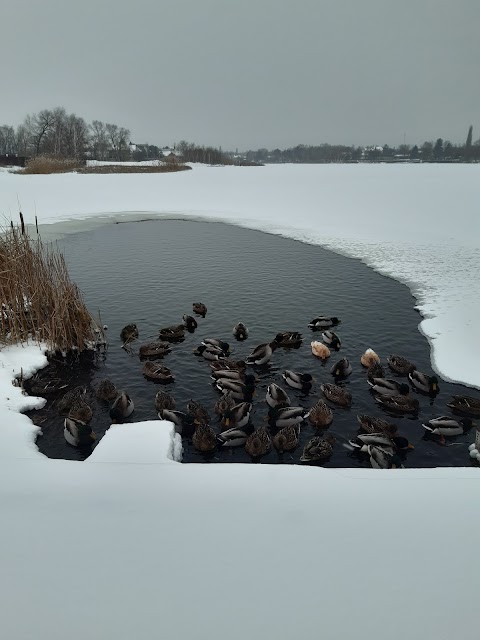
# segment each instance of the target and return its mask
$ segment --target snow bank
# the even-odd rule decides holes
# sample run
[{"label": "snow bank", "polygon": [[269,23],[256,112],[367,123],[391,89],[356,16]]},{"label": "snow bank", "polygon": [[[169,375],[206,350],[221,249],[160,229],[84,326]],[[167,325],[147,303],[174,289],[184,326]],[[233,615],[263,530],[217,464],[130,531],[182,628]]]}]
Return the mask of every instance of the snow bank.
[{"label": "snow bank", "polygon": [[17,218],[19,201],[27,222],[33,222],[35,213],[43,224],[92,218],[97,222],[133,212],[160,216],[218,220],[266,231],[325,246],[361,259],[372,267],[409,285],[417,298],[418,308],[425,317],[420,327],[432,344],[432,366],[446,379],[480,387],[480,342],[476,328],[480,307],[480,221],[477,208],[480,195],[480,165],[414,164],[366,165],[271,165],[263,167],[195,167],[193,171],[167,174],[101,175],[58,174],[54,175],[18,175],[0,172],[0,213]]}]

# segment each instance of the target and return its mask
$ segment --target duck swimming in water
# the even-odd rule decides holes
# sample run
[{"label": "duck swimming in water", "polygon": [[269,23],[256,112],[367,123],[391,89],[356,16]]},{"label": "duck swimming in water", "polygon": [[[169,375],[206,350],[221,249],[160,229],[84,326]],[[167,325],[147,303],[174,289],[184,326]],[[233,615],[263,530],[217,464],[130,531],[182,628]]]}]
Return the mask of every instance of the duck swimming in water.
[{"label": "duck swimming in water", "polygon": [[272,440],[267,427],[262,426],[249,435],[245,443],[245,450],[253,459],[257,459],[269,453],[272,447]]},{"label": "duck swimming in water", "polygon": [[328,328],[336,325],[340,323],[340,320],[336,317],[322,316],[318,316],[313,318],[307,326],[313,330],[318,330],[324,328]]},{"label": "duck swimming in water", "polygon": [[350,407],[352,402],[352,396],[347,390],[342,387],[334,384],[326,383],[321,385],[321,389],[326,398],[331,402],[340,406],[345,407]]},{"label": "duck swimming in water", "polygon": [[438,380],[436,376],[429,376],[417,370],[415,370],[408,374],[409,379],[412,385],[419,391],[423,393],[427,394],[431,397],[435,397],[439,391]]},{"label": "duck swimming in water", "polygon": [[375,378],[372,380],[367,380],[369,385],[371,386],[371,390],[376,394],[383,395],[403,395],[407,396],[410,392],[409,384],[400,383],[395,380],[388,379],[382,378]]},{"label": "duck swimming in water", "polygon": [[144,365],[143,370],[143,374],[147,379],[160,382],[164,384],[174,383],[175,377],[169,368],[157,363],[151,361],[147,361]]},{"label": "duck swimming in water", "polygon": [[113,422],[121,422],[132,414],[134,410],[134,402],[125,391],[121,392],[113,403],[109,413],[110,417]]},{"label": "duck swimming in water", "polygon": [[395,436],[397,432],[397,427],[394,425],[380,418],[367,415],[357,415],[357,420],[360,426],[359,427],[360,431],[368,434],[377,433],[383,433],[391,437]]},{"label": "duck swimming in water", "polygon": [[288,426],[298,425],[305,421],[309,415],[309,411],[303,407],[278,406],[269,411],[269,424],[276,429],[281,429]]},{"label": "duck swimming in water", "polygon": [[275,340],[271,342],[258,345],[250,354],[246,359],[247,364],[260,366],[265,365],[270,361],[274,352],[278,348],[278,344]]},{"label": "duck swimming in water", "polygon": [[375,362],[371,365],[369,367],[367,371],[367,379],[369,383],[378,378],[384,378],[385,376],[385,371],[381,364]]},{"label": "duck swimming in water", "polygon": [[313,378],[311,374],[303,374],[289,370],[285,370],[282,377],[286,384],[292,388],[300,390],[307,392],[311,390]]},{"label": "duck swimming in water", "polygon": [[103,379],[98,385],[95,394],[98,399],[106,401],[110,401],[117,397],[117,390],[114,384],[108,379]]},{"label": "duck swimming in water", "polygon": [[127,325],[121,330],[120,337],[122,341],[126,344],[134,340],[139,337],[139,332],[136,324],[132,323]]},{"label": "duck swimming in water", "polygon": [[248,328],[243,323],[239,322],[234,326],[233,330],[233,334],[236,339],[240,341],[246,340],[248,336]]},{"label": "duck swimming in water", "polygon": [[434,418],[422,424],[423,427],[430,433],[440,436],[440,440],[443,444],[445,441],[445,437],[452,437],[458,435],[462,435],[474,426],[472,420],[468,418],[465,418],[458,421],[448,416],[439,416],[441,417]]},{"label": "duck swimming in water", "polygon": [[321,335],[323,342],[332,349],[336,351],[340,350],[341,345],[341,341],[337,334],[329,330],[325,330]]},{"label": "duck swimming in water", "polygon": [[330,351],[328,347],[324,344],[318,341],[311,341],[311,348],[312,354],[322,360],[327,360],[330,356]]},{"label": "duck swimming in water", "polygon": [[319,400],[310,410],[308,418],[310,423],[316,428],[321,429],[325,428],[329,426],[333,420],[333,411],[323,400]]},{"label": "duck swimming in water", "polygon": [[303,341],[301,334],[298,332],[283,331],[285,332],[279,332],[275,337],[275,342],[281,347],[299,347]]},{"label": "duck swimming in water", "polygon": [[217,437],[214,430],[208,424],[199,424],[196,428],[192,438],[192,443],[195,449],[204,453],[212,453],[217,447]]},{"label": "duck swimming in water", "polygon": [[337,362],[331,369],[332,375],[336,378],[344,378],[349,376],[352,372],[352,368],[350,363],[348,359],[344,357]]},{"label": "duck swimming in water", "polygon": [[376,363],[380,363],[380,357],[373,350],[369,348],[365,352],[361,357],[361,363],[364,367],[369,368],[372,364]]},{"label": "duck swimming in water", "polygon": [[202,316],[204,319],[207,313],[207,309],[206,305],[200,302],[196,302],[198,303],[193,303],[192,308],[194,313],[201,316]]},{"label": "duck swimming in water", "polygon": [[469,396],[455,395],[452,399],[447,405],[455,411],[469,416],[476,417],[480,417],[480,399]]},{"label": "duck swimming in water", "polygon": [[190,332],[194,332],[195,330],[198,326],[196,319],[189,315],[185,314],[182,317],[182,322],[186,329]]},{"label": "duck swimming in water", "polygon": [[297,425],[290,425],[282,428],[272,439],[273,446],[279,455],[283,454],[286,451],[292,451],[299,445],[300,427],[297,423]]},{"label": "duck swimming in water", "polygon": [[325,437],[315,436],[308,441],[305,446],[299,462],[322,462],[328,460],[331,456],[333,452],[333,446],[335,442],[335,437],[328,433]]},{"label": "duck swimming in water", "polygon": [[90,446],[96,441],[96,436],[90,426],[78,420],[68,417],[64,421],[64,437],[67,443],[76,447]]},{"label": "duck swimming in water", "polygon": [[290,399],[287,393],[278,385],[272,382],[267,388],[266,397],[266,401],[269,407],[274,408],[279,405],[290,405]]},{"label": "duck swimming in water", "polygon": [[154,341],[140,346],[139,350],[139,354],[140,358],[162,358],[166,355],[171,352],[171,348],[170,344],[163,342],[158,341]]},{"label": "duck swimming in water", "polygon": [[387,359],[388,366],[396,373],[400,375],[407,375],[416,369],[416,366],[404,357],[396,355],[390,355]]},{"label": "duck swimming in water", "polygon": [[418,400],[404,395],[394,395],[390,396],[384,395],[376,395],[375,398],[376,402],[385,408],[398,413],[417,413],[419,410],[419,404]]},{"label": "duck swimming in water", "polygon": [[252,404],[248,402],[242,402],[232,407],[227,409],[224,413],[221,421],[222,429],[239,428],[245,427],[249,422],[252,409]]},{"label": "duck swimming in water", "polygon": [[161,390],[156,393],[155,398],[155,407],[158,413],[159,412],[165,409],[168,410],[175,410],[176,406],[176,402],[172,395],[164,391]]}]

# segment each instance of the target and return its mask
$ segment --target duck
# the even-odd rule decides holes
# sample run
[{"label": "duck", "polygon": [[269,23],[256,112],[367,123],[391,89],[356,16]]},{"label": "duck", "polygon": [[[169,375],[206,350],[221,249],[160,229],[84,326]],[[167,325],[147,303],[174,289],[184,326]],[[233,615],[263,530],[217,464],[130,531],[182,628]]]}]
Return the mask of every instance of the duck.
[{"label": "duck", "polygon": [[139,354],[140,358],[162,358],[166,355],[171,352],[171,348],[170,344],[163,342],[158,341],[154,341],[140,346],[139,350]]},{"label": "duck", "polygon": [[70,417],[66,417],[64,420],[64,437],[67,443],[75,447],[91,446],[96,440],[96,435],[93,431],[90,426],[79,420],[76,420]]},{"label": "duck", "polygon": [[422,424],[423,427],[430,433],[440,436],[440,440],[443,444],[445,440],[445,436],[450,437],[458,435],[462,435],[474,426],[472,420],[468,418],[465,418],[458,421],[451,417],[447,416],[439,416],[441,417],[434,418]]},{"label": "duck", "polygon": [[252,433],[251,429],[242,428],[244,429],[232,428],[227,430],[226,430],[217,435],[217,439],[219,446],[223,448],[232,447],[244,446],[248,438],[248,437]]},{"label": "duck", "polygon": [[216,387],[220,392],[230,391],[234,400],[245,401],[250,401],[255,391],[255,376],[246,374],[244,382],[227,379],[220,379],[216,381]]},{"label": "duck", "polygon": [[368,446],[377,446],[382,448],[386,451],[391,450],[392,454],[395,451],[405,451],[414,449],[414,445],[409,442],[407,438],[395,435],[391,437],[382,431],[377,433],[367,434],[358,434],[354,440],[350,440],[349,443],[355,448],[363,452],[368,452]]},{"label": "duck", "polygon": [[246,327],[244,323],[240,322],[233,327],[233,334],[236,339],[240,341],[246,340],[249,332],[247,327]]},{"label": "duck", "polygon": [[106,401],[110,401],[117,397],[117,390],[115,386],[109,379],[104,379],[99,382],[95,394],[98,399]]},{"label": "duck", "polygon": [[161,390],[156,393],[155,398],[155,407],[158,412],[165,410],[175,410],[176,406],[176,402],[172,395],[164,391]]},{"label": "duck", "polygon": [[233,371],[239,371],[244,372],[247,366],[245,360],[239,360],[237,361],[225,358],[226,359],[220,359],[217,361],[212,361],[210,364],[211,369],[214,371],[218,370],[227,369]]},{"label": "duck", "polygon": [[328,427],[332,423],[333,419],[333,411],[323,400],[319,400],[310,410],[308,418],[310,423],[316,428],[321,429]]},{"label": "duck", "polygon": [[318,317],[313,318],[308,325],[309,328],[316,330],[323,328],[328,328],[339,324],[340,320],[336,317],[320,316],[316,316]]},{"label": "duck", "polygon": [[178,325],[174,325],[167,327],[165,327],[159,330],[159,339],[169,342],[179,342],[184,340],[185,336],[185,327],[182,323]]},{"label": "duck", "polygon": [[340,339],[336,333],[332,331],[329,330],[322,332],[321,336],[324,343],[336,351],[340,350],[341,344]]},{"label": "duck", "polygon": [[361,363],[364,367],[369,368],[372,364],[376,363],[380,363],[380,358],[376,352],[370,348],[365,351],[365,352],[361,357],[360,362],[361,360]]},{"label": "duck", "polygon": [[394,395],[401,395],[408,396],[410,392],[410,389],[408,385],[404,383],[400,383],[395,380],[382,378],[375,378],[372,380],[366,380],[371,387],[372,392],[376,394],[393,396]]},{"label": "duck", "polygon": [[136,324],[132,323],[127,325],[121,330],[120,337],[125,344],[130,342],[139,337],[139,332]]},{"label": "duck", "polygon": [[217,437],[215,431],[207,424],[199,424],[194,431],[192,439],[192,443],[195,449],[203,453],[211,453],[217,449]]},{"label": "duck", "polygon": [[385,469],[404,468],[402,461],[398,454],[389,450],[386,450],[379,446],[369,445],[367,450],[372,468],[377,469]]},{"label": "duck", "polygon": [[287,369],[282,373],[282,377],[287,385],[293,389],[299,389],[304,392],[308,392],[312,388],[312,384],[313,378],[309,373],[299,373]]},{"label": "duck", "polygon": [[396,373],[400,375],[407,375],[416,369],[416,366],[404,357],[396,355],[390,355],[387,359],[388,366]]},{"label": "duck", "polygon": [[160,382],[164,384],[174,383],[175,377],[169,368],[157,363],[151,361],[147,361],[144,365],[143,370],[143,375],[148,379]]},{"label": "duck", "polygon": [[429,376],[417,370],[415,370],[408,374],[408,377],[412,385],[419,391],[423,393],[427,394],[431,397],[435,397],[439,393],[438,378],[435,376]]},{"label": "duck", "polygon": [[386,395],[375,395],[375,401],[383,407],[392,411],[402,413],[417,413],[419,410],[419,404],[418,400],[404,395],[394,395],[390,396]]},{"label": "duck", "polygon": [[273,437],[272,442],[273,446],[279,455],[283,454],[286,451],[292,451],[299,445],[300,427],[297,423],[297,425],[291,425],[284,427]]},{"label": "duck", "polygon": [[340,406],[345,407],[350,407],[352,402],[352,396],[347,390],[340,386],[333,384],[327,383],[321,384],[321,389],[326,398],[331,402]]},{"label": "duck", "polygon": [[274,408],[280,405],[290,405],[290,399],[287,393],[278,385],[272,382],[267,388],[266,397],[266,401],[269,407]]},{"label": "duck", "polygon": [[244,382],[245,378],[245,372],[239,370],[221,369],[213,370],[211,375],[211,379],[215,381],[221,379],[229,379],[237,381]]},{"label": "duck", "polygon": [[242,402],[225,411],[222,418],[221,423],[222,428],[242,428],[249,423],[252,409],[252,404],[248,402]]},{"label": "duck", "polygon": [[86,424],[89,423],[93,416],[93,412],[90,406],[80,397],[71,404],[69,412],[68,417],[76,421],[82,422]]},{"label": "duck", "polygon": [[202,340],[202,344],[208,347],[212,347],[220,349],[224,352],[225,356],[229,355],[231,350],[228,342],[214,338],[206,338]]},{"label": "duck", "polygon": [[335,443],[335,438],[330,434],[328,434],[323,437],[319,436],[312,437],[306,444],[299,462],[322,462],[330,458],[333,452],[333,446]]},{"label": "duck", "polygon": [[281,347],[298,347],[301,345],[303,338],[299,332],[283,331],[285,332],[279,332],[275,337],[275,342]]},{"label": "duck", "polygon": [[331,354],[329,348],[324,344],[318,341],[311,341],[311,350],[313,355],[321,359],[321,360],[325,360],[329,358]]},{"label": "duck", "polygon": [[80,398],[86,395],[86,386],[78,386],[64,394],[58,401],[57,406],[58,410],[60,414],[68,414],[69,411],[73,403]]},{"label": "duck", "polygon": [[216,346],[210,345],[200,344],[193,352],[196,356],[201,356],[205,359],[211,361],[216,361],[224,359],[226,354],[223,350]]},{"label": "duck", "polygon": [[199,402],[192,399],[187,403],[187,412],[193,417],[196,424],[208,424],[210,421],[210,416],[208,410]]},{"label": "duck", "polygon": [[264,343],[257,346],[254,349],[246,359],[247,364],[260,366],[268,364],[271,359],[274,352],[279,346],[277,342],[274,340],[269,343]]},{"label": "duck", "polygon": [[196,427],[193,416],[180,411],[166,409],[162,409],[158,414],[159,419],[168,421],[174,424],[175,428],[175,432],[185,437],[189,437],[193,435]]},{"label": "duck", "polygon": [[362,414],[363,415],[357,415],[357,422],[360,424],[359,429],[363,432],[368,434],[377,433],[383,433],[391,437],[395,436],[397,432],[397,427],[394,425],[378,417],[371,416]]},{"label": "duck", "polygon": [[480,399],[469,396],[458,395],[454,395],[451,401],[446,405],[458,412],[474,417],[480,417]]},{"label": "duck", "polygon": [[195,318],[189,315],[185,314],[182,317],[182,321],[185,328],[190,332],[194,332],[195,330],[198,326],[198,324]]},{"label": "duck", "polygon": [[350,363],[348,359],[344,357],[337,362],[331,369],[332,375],[336,378],[344,378],[349,376],[352,372],[352,368]]},{"label": "duck", "polygon": [[201,316],[202,316],[204,319],[207,313],[207,309],[206,305],[200,302],[196,302],[198,303],[193,303],[192,308],[194,313]]},{"label": "duck", "polygon": [[284,427],[300,424],[307,419],[309,414],[308,410],[303,407],[277,406],[269,411],[269,415],[268,419],[270,426],[280,430]]},{"label": "duck", "polygon": [[113,403],[109,413],[110,417],[113,422],[122,422],[122,420],[129,417],[133,413],[134,409],[134,402],[126,392],[122,391]]},{"label": "duck", "polygon": [[227,411],[231,409],[235,406],[235,401],[232,396],[230,391],[226,391],[218,400],[215,404],[214,408],[214,412],[222,418]]},{"label": "duck", "polygon": [[380,363],[375,362],[369,366],[367,372],[367,381],[371,382],[377,378],[385,378],[385,371]]},{"label": "duck", "polygon": [[272,439],[266,426],[261,426],[248,436],[244,446],[246,451],[253,459],[257,459],[269,453],[272,447]]}]

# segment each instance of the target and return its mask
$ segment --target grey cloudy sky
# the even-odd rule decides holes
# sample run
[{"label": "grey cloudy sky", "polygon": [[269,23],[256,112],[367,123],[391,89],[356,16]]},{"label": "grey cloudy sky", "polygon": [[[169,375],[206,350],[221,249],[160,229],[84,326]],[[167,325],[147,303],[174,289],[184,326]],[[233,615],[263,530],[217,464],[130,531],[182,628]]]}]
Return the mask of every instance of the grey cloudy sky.
[{"label": "grey cloudy sky", "polygon": [[2,96],[0,102],[0,123],[18,125],[27,113],[61,105],[88,120],[99,119],[128,127],[132,133],[132,141],[168,145],[181,139],[228,148],[288,147],[301,143],[391,144],[410,143],[441,137],[456,142],[465,140],[468,126],[474,124],[474,139],[480,137],[480,36],[480,0],[24,0],[0,0]]}]

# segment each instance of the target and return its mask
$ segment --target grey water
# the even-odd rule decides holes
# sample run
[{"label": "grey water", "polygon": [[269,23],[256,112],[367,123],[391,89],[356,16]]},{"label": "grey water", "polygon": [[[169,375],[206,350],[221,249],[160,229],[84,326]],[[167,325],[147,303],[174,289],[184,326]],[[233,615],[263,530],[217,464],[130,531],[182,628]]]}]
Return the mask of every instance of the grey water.
[{"label": "grey water", "polygon": [[[405,467],[464,466],[470,464],[466,445],[473,441],[473,432],[449,440],[446,447],[422,428],[422,421],[450,413],[446,403],[453,394],[469,393],[465,387],[440,380],[440,394],[434,399],[418,395],[421,408],[418,416],[389,416],[378,406],[369,390],[359,356],[370,346],[380,355],[385,366],[388,354],[396,353],[411,359],[422,372],[431,373],[429,344],[417,329],[421,318],[414,308],[415,300],[406,286],[379,274],[360,262],[314,245],[220,223],[164,220],[147,220],[142,222],[109,224],[97,229],[65,236],[58,244],[66,257],[71,276],[81,289],[91,312],[101,311],[101,321],[107,325],[109,345],[106,355],[90,365],[53,363],[52,367],[71,387],[86,383],[92,391],[100,380],[108,377],[120,389],[126,389],[136,405],[130,422],[157,419],[154,403],[155,392],[161,388],[173,394],[181,411],[191,397],[205,404],[211,413],[213,426],[220,430],[212,409],[220,394],[212,385],[209,362],[191,353],[204,337],[216,337],[228,341],[233,349],[232,359],[244,359],[257,344],[269,341],[280,331],[300,331],[304,341],[299,349],[277,349],[269,367],[256,372],[259,381],[254,401],[253,424],[262,425],[267,414],[265,392],[270,381],[283,385],[281,375],[286,368],[314,375],[315,382],[309,395],[287,389],[293,404],[311,407],[321,395],[320,383],[334,381],[329,369],[340,356],[349,357],[354,371],[344,384],[354,396],[351,409],[335,408],[334,420],[328,431],[336,437],[334,452],[326,467],[369,467],[368,459],[352,452],[346,443],[357,433],[357,414],[368,414],[392,420],[415,447],[405,458]],[[180,323],[183,313],[191,314],[194,301],[204,302],[209,309],[205,319],[198,318],[199,326],[162,361],[177,376],[174,383],[161,387],[143,377],[137,346],[156,338],[159,328]],[[36,446],[48,457],[83,460],[90,453],[69,446],[63,438],[63,419],[59,417],[52,399],[43,410],[29,414],[43,429]],[[342,341],[342,348],[324,365],[311,354],[310,340],[321,339],[306,326],[315,315],[332,315],[342,319],[336,330]],[[184,462],[252,462],[243,448],[219,450],[209,457],[196,452],[188,439],[184,439]],[[308,423],[302,427],[300,446],[293,452],[279,457],[275,451],[262,458],[262,463],[298,463],[305,443],[316,433]],[[96,400],[92,392],[93,427],[99,441],[110,425],[108,405]],[[130,354],[122,348],[121,328],[134,321],[141,333]],[[250,329],[248,340],[239,344],[232,336],[232,327],[240,320]]]}]

